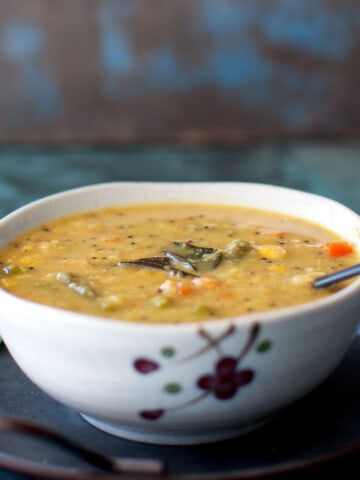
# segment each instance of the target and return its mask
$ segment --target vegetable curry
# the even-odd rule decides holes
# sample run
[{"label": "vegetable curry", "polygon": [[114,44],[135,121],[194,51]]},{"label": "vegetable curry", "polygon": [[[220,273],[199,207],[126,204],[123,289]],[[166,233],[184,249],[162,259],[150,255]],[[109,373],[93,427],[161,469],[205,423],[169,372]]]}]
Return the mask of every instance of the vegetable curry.
[{"label": "vegetable curry", "polygon": [[16,295],[33,301],[83,313],[140,322],[190,322],[234,316],[284,307],[315,300],[344,287],[345,283],[319,290],[313,288],[312,283],[315,278],[358,262],[360,257],[353,246],[329,231],[300,219],[264,211],[233,206],[197,204],[163,204],[110,207],[79,213],[55,219],[22,234],[6,245],[0,253],[0,286]]}]

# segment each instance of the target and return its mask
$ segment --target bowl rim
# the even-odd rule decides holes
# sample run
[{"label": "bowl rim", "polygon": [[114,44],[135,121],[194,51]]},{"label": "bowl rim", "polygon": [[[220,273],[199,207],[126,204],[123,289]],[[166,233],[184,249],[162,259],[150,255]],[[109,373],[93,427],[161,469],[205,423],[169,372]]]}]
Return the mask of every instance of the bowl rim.
[{"label": "bowl rim", "polygon": [[[139,329],[163,332],[167,334],[169,330],[193,331],[202,326],[212,326],[220,329],[232,322],[239,328],[246,328],[255,322],[267,325],[272,325],[293,319],[344,303],[350,298],[360,293],[360,278],[354,280],[344,288],[325,297],[296,305],[229,317],[221,317],[214,319],[175,323],[167,322],[146,322],[112,318],[77,312],[28,300],[7,291],[0,286],[0,297],[2,303],[6,301],[11,303],[15,308],[33,313],[37,312],[39,317],[53,315],[51,321],[70,322],[76,321],[78,325],[85,324],[104,328],[105,325],[109,325],[116,329],[123,328],[135,331]],[[77,195],[92,190],[92,191],[115,188],[122,186],[160,186],[164,187],[187,184],[193,187],[200,185],[204,188],[211,185],[224,186],[232,185],[239,186],[244,185],[269,191],[275,189],[284,193],[289,192],[302,195],[309,199],[325,201],[348,212],[354,219],[358,218],[360,235],[360,217],[356,212],[340,202],[318,194],[273,184],[250,182],[159,182],[118,181],[91,184],[65,190],[42,197],[17,208],[0,219],[0,231],[4,224],[12,222],[19,216],[25,215],[31,210],[72,195]],[[79,212],[86,210],[82,208],[76,208],[63,215]],[[105,207],[112,204],[101,203],[98,208]],[[31,227],[20,228],[20,233]],[[0,335],[1,333],[1,319],[3,315],[0,312]],[[299,215],[298,218],[306,220],[306,217]],[[49,218],[56,218],[60,215],[56,215]],[[210,203],[206,199],[203,203]],[[268,209],[276,213],[277,210]],[[161,202],[156,200],[154,204]],[[197,203],[192,200],[188,202]],[[225,205],[230,203],[224,201]]]}]

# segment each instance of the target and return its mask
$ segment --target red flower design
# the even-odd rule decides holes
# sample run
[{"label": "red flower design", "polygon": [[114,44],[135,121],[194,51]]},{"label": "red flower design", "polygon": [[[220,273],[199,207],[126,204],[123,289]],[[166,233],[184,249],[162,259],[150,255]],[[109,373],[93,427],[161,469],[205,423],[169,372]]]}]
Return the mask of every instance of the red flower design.
[{"label": "red flower design", "polygon": [[164,411],[163,409],[156,409],[152,410],[143,410],[139,412],[139,415],[145,419],[148,420],[156,420],[163,415]]},{"label": "red flower design", "polygon": [[142,358],[137,358],[134,362],[134,367],[139,373],[144,374],[152,373],[154,371],[160,368],[159,364],[155,361],[154,360],[141,357]]},{"label": "red flower design", "polygon": [[250,369],[246,369],[236,370],[238,362],[238,359],[228,356],[224,356],[217,361],[215,365],[215,372],[210,374],[205,374],[199,378],[197,384],[199,388],[209,391],[214,393],[215,397],[221,400],[225,400],[234,396],[237,392],[239,388],[251,382],[255,375],[254,371]]}]

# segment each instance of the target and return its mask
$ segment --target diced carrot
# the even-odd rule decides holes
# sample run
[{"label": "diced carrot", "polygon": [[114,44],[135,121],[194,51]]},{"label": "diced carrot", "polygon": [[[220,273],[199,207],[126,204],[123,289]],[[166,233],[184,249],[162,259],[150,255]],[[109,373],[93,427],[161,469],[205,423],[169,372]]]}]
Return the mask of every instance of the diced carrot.
[{"label": "diced carrot", "polygon": [[138,305],[138,303],[136,302],[131,302],[127,305],[131,308],[136,308]]},{"label": "diced carrot", "polygon": [[345,242],[325,242],[321,248],[321,249],[324,253],[325,254],[331,257],[335,257],[344,256],[351,254],[353,252],[353,248],[349,243]]},{"label": "diced carrot", "polygon": [[202,276],[198,277],[194,277],[192,281],[192,284],[197,287],[201,288],[210,289],[217,287],[219,285],[219,281],[211,277],[205,276]]},{"label": "diced carrot", "polygon": [[266,230],[262,232],[263,234],[270,235],[277,237],[281,237],[285,235],[286,233],[285,231],[279,230]]},{"label": "diced carrot", "polygon": [[235,292],[231,291],[226,291],[222,293],[219,296],[219,297],[224,299],[233,298],[235,297]]},{"label": "diced carrot", "polygon": [[121,239],[121,237],[117,236],[109,236],[111,237],[106,237],[104,238],[104,242],[109,243],[116,243],[120,241]]},{"label": "diced carrot", "polygon": [[182,296],[187,295],[191,293],[191,289],[190,286],[185,283],[181,282],[177,282],[175,286],[176,286],[176,291],[177,295]]},{"label": "diced carrot", "polygon": [[187,295],[191,293],[191,289],[189,285],[184,282],[176,282],[176,283],[173,281],[168,279],[163,282],[160,286],[159,290],[165,297],[170,298]]}]

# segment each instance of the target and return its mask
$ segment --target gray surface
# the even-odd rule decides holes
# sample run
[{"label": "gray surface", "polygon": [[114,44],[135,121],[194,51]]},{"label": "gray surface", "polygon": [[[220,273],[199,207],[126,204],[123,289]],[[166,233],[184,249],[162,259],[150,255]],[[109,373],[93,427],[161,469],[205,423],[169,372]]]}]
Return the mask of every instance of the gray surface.
[{"label": "gray surface", "polygon": [[[222,442],[202,445],[184,446],[163,446],[142,444],[113,437],[92,427],[73,410],[50,398],[22,374],[5,350],[0,351],[0,390],[2,394],[0,414],[15,415],[47,426],[81,444],[106,455],[133,458],[154,458],[164,461],[166,468],[165,480],[184,480],[191,474],[190,480],[194,480],[201,474],[202,480],[223,480],[251,478],[258,480],[273,473],[270,480],[304,480],[334,477],[343,480],[357,480],[360,467],[360,441],[359,437],[360,423],[360,383],[357,378],[360,367],[360,338],[356,338],[338,368],[316,389],[305,397],[281,412],[261,428],[245,435]],[[65,469],[74,468],[81,472],[100,472],[78,457],[59,447],[29,436],[5,434],[0,435],[0,452],[10,454],[14,459],[24,458],[40,464],[46,468],[52,467],[53,478],[62,479]],[[146,477],[123,474],[118,480],[146,480]],[[20,479],[9,474],[0,469],[0,478],[10,480]],[[348,455],[335,462],[337,455]],[[289,472],[274,476],[280,470]],[[101,474],[99,480],[106,480]]]}]

